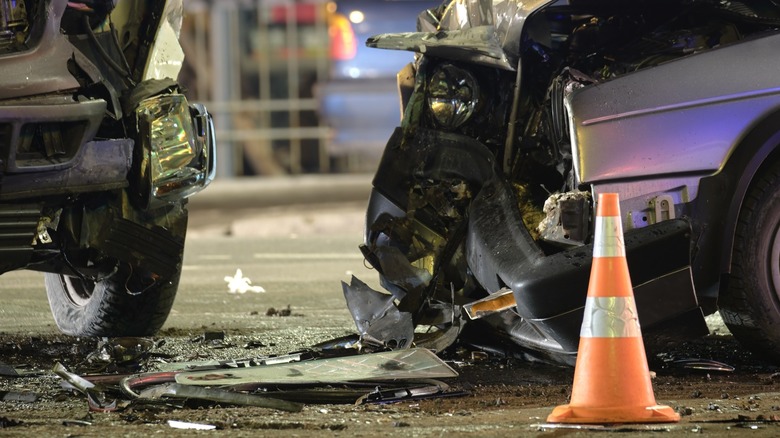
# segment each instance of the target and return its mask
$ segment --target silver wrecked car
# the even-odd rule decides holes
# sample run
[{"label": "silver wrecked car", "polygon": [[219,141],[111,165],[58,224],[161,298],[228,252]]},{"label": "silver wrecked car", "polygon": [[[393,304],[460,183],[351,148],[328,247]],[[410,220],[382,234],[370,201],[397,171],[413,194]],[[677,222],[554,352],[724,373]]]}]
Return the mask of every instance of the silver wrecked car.
[{"label": "silver wrecked car", "polygon": [[[497,338],[506,338],[533,357],[572,364],[576,353],[591,264],[594,202],[600,192],[619,193],[627,256],[645,342],[652,348],[683,337],[707,334],[704,315],[719,311],[731,331],[746,347],[780,362],[780,29],[780,6],[775,0],[719,1],[454,0],[419,15],[418,32],[379,35],[368,40],[370,47],[418,52],[415,62],[398,75],[404,118],[388,142],[374,180],[362,250],[393,297],[408,324],[364,324],[363,339],[392,346],[414,343],[442,348],[461,336],[482,339],[486,327]],[[376,319],[389,318],[389,314],[351,306]],[[364,285],[345,285],[345,293],[359,291]]]}]

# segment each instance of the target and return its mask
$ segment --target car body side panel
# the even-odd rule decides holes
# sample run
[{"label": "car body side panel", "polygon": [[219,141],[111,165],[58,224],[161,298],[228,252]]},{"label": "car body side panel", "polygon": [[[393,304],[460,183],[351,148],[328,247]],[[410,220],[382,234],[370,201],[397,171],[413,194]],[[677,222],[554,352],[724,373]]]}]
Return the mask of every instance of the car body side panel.
[{"label": "car body side panel", "polygon": [[[615,80],[587,87],[572,93],[567,100],[573,145],[574,163],[579,183],[590,183],[685,173],[712,174],[721,169],[735,147],[756,122],[780,107],[780,59],[776,56],[780,41],[780,35],[772,35],[699,54],[627,75]],[[750,72],[745,71],[745,65],[752,65]]]}]

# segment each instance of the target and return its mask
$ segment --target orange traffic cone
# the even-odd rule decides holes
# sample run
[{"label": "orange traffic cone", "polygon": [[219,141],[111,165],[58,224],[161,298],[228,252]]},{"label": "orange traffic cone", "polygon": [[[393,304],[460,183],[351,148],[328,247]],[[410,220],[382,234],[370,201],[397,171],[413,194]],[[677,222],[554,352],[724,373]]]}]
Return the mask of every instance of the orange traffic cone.
[{"label": "orange traffic cone", "polygon": [[585,423],[594,424],[669,422],[679,421],[680,417],[670,407],[657,405],[655,399],[635,305],[626,259],[618,197],[616,193],[599,194],[598,201],[592,266],[575,370],[570,404],[556,407],[546,420],[552,423]]}]

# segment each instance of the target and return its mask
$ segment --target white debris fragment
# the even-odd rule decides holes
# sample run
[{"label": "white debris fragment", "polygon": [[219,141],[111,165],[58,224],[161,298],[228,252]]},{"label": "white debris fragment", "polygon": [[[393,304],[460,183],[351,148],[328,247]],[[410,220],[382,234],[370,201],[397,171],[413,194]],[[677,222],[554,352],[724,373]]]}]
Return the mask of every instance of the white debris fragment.
[{"label": "white debris fragment", "polygon": [[174,420],[168,420],[168,425],[173,428],[179,429],[200,430],[216,430],[216,425],[193,423]]},{"label": "white debris fragment", "polygon": [[234,294],[238,293],[243,294],[247,292],[264,293],[266,292],[264,288],[260,286],[255,286],[251,285],[252,281],[248,277],[244,277],[241,269],[240,268],[236,270],[235,276],[225,276],[224,280],[228,283],[227,286],[230,293]]}]

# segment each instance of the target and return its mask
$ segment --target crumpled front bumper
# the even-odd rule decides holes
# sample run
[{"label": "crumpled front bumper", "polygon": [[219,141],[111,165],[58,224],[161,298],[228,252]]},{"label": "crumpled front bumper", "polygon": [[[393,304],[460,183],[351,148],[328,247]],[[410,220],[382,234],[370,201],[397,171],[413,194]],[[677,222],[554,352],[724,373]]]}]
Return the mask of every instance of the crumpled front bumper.
[{"label": "crumpled front bumper", "polygon": [[[408,193],[421,181],[467,181],[473,194],[466,215],[468,223],[463,244],[469,270],[481,287],[492,294],[507,286],[513,290],[517,306],[490,319],[489,323],[522,345],[542,352],[576,353],[592,258],[592,249],[590,245],[548,254],[533,240],[522,220],[514,188],[502,175],[491,152],[483,145],[470,138],[448,133],[418,129],[412,134],[405,134],[399,127],[390,140],[377,172],[367,214],[365,242],[367,247],[386,244],[377,233],[377,225],[388,217],[403,218],[415,210]],[[706,327],[692,284],[690,264],[690,226],[685,220],[674,220],[627,232],[625,237],[627,256],[640,318],[646,342],[654,340],[652,332],[658,333],[657,339],[668,339],[667,335],[683,337],[686,329],[690,335],[705,335]]]}]

